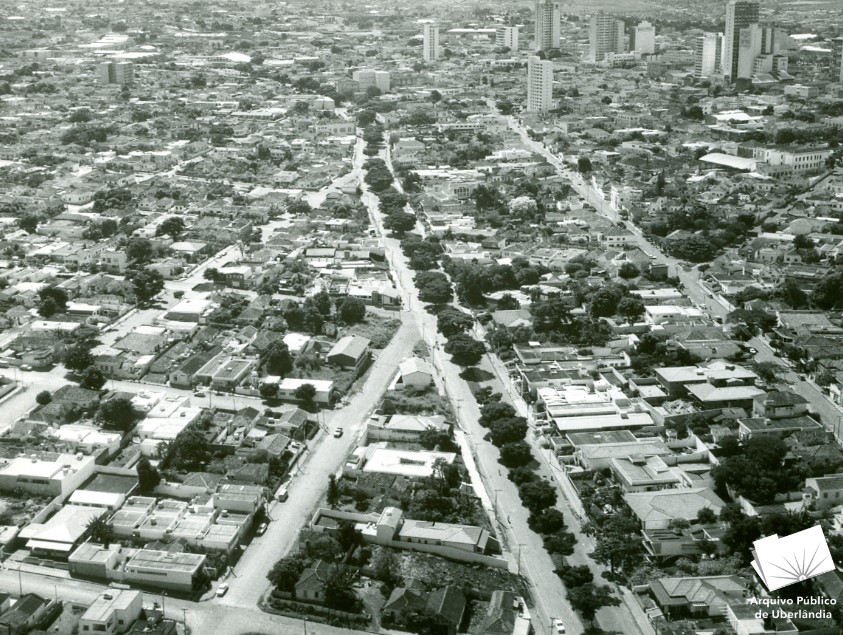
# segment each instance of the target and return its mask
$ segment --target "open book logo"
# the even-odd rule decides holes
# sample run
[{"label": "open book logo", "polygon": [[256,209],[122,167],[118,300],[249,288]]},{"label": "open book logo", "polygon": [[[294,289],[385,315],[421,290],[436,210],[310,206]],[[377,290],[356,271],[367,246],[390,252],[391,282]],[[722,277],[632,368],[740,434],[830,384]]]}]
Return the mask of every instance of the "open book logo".
[{"label": "open book logo", "polygon": [[773,591],[836,569],[821,527],[818,525],[782,538],[777,535],[768,536],[754,542],[752,566],[769,590]]}]

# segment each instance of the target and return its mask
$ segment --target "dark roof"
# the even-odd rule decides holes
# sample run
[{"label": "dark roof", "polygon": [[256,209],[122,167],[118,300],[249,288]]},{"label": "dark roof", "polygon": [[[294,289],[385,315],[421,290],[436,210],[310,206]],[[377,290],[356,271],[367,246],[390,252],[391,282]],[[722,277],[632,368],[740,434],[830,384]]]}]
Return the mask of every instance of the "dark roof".
[{"label": "dark roof", "polygon": [[86,483],[79,488],[84,490],[113,493],[128,494],[136,487],[138,480],[136,476],[98,473]]},{"label": "dark roof", "polygon": [[516,596],[511,591],[495,590],[492,595],[486,614],[481,624],[475,632],[479,635],[510,635],[514,632],[515,618],[515,611],[513,610],[516,600]]},{"label": "dark roof", "polygon": [[328,358],[341,355],[347,356],[355,360],[360,359],[367,351],[371,341],[361,336],[352,335],[343,337],[332,347],[327,356]]},{"label": "dark roof", "polygon": [[448,622],[459,627],[465,609],[466,601],[465,597],[462,592],[455,588],[448,586],[431,592],[427,601],[427,608],[448,621]]},{"label": "dark roof", "polygon": [[798,405],[808,403],[808,400],[799,394],[789,391],[772,391],[764,395],[760,395],[756,397],[756,400],[762,402],[767,406],[779,406]]}]

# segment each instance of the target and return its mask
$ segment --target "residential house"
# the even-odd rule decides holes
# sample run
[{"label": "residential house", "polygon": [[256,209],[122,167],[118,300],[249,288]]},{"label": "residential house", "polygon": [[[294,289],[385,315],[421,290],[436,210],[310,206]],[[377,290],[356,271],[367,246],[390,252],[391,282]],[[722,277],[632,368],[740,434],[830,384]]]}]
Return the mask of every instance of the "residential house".
[{"label": "residential house", "polygon": [[139,591],[114,589],[97,597],[80,618],[79,627],[80,633],[94,632],[109,635],[124,633],[130,629],[132,624],[140,617],[142,610],[143,594]]},{"label": "residential house", "polygon": [[725,504],[711,489],[703,487],[692,488],[671,489],[648,492],[632,493],[624,494],[624,499],[645,530],[669,528],[671,521],[677,519],[695,523],[699,512],[702,508],[708,508],[718,515]]},{"label": "residential house", "polygon": [[326,355],[327,363],[344,368],[352,368],[359,372],[363,369],[370,358],[371,353],[370,346],[371,342],[366,338],[354,335],[348,335],[340,339],[331,349]]},{"label": "residential house", "polygon": [[400,363],[398,369],[398,375],[394,387],[397,391],[408,387],[419,390],[427,389],[432,382],[432,371],[429,364],[425,361],[417,357],[412,357]]},{"label": "residential house", "polygon": [[718,576],[684,577],[663,577],[649,583],[649,590],[656,603],[669,618],[690,617],[721,617],[728,603],[737,601],[742,603],[749,592],[746,581],[736,575],[720,575]]},{"label": "residential house", "polygon": [[298,601],[324,602],[325,598],[325,584],[329,578],[332,566],[320,559],[313,565],[305,569],[301,574],[295,585],[295,596]]}]

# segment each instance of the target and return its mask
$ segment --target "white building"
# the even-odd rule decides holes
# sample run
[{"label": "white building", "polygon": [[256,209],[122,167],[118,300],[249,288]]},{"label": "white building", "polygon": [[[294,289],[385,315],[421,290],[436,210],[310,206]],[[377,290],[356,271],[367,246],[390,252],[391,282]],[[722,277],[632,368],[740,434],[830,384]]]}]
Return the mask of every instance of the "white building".
[{"label": "white building", "polygon": [[358,83],[358,89],[364,91],[371,87],[376,87],[383,93],[390,91],[390,72],[372,69],[360,69],[353,72],[352,79]]},{"label": "white building", "polygon": [[60,495],[66,498],[95,472],[95,457],[79,454],[49,454],[26,456],[0,460],[0,490],[13,492],[18,489],[24,492],[36,495],[54,497]]},{"label": "white building", "polygon": [[738,44],[738,61],[736,78],[750,78],[756,74],[756,63],[759,58],[770,58],[770,67],[773,57],[780,52],[780,42],[782,34],[772,27],[763,27],[754,23],[741,29]]},{"label": "white building", "polygon": [[497,29],[496,34],[496,46],[508,48],[513,51],[517,51],[519,48],[519,30],[518,26],[505,26]]},{"label": "white building", "polygon": [[624,23],[613,16],[603,12],[599,12],[591,16],[589,36],[590,52],[590,59],[594,62],[602,62],[609,53],[623,54],[626,48]]},{"label": "white building", "polygon": [[645,20],[636,26],[632,33],[632,41],[631,50],[639,52],[643,54],[655,54],[655,26]]},{"label": "white building", "polygon": [[79,633],[95,632],[107,635],[113,635],[126,632],[140,616],[142,609],[143,594],[139,591],[114,589],[97,597],[80,619]]},{"label": "white building", "polygon": [[531,56],[528,61],[527,72],[527,112],[544,112],[552,108],[553,61],[543,60],[536,56]]},{"label": "white building", "polygon": [[720,63],[721,62],[723,42],[723,35],[719,33],[710,32],[696,38],[694,53],[694,76],[699,79],[703,78],[707,78],[717,74],[722,74]]},{"label": "white building", "polygon": [[434,63],[440,59],[439,26],[435,24],[427,23],[423,25],[423,58],[426,63]]},{"label": "white building", "polygon": [[127,561],[124,567],[124,581],[181,591],[192,591],[194,579],[204,565],[206,558],[205,554],[178,553],[144,549],[140,549]]},{"label": "white building", "polygon": [[543,50],[559,48],[560,43],[561,14],[559,1],[553,0],[537,0],[535,12],[535,34],[533,50]]}]

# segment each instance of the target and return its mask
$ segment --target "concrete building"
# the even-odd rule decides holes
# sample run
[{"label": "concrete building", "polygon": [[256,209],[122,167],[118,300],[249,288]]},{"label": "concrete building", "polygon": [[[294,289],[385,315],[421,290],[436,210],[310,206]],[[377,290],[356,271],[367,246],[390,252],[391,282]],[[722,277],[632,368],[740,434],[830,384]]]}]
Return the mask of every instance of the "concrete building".
[{"label": "concrete building", "polygon": [[440,56],[439,29],[439,25],[428,23],[423,25],[423,58],[425,63],[434,63],[439,60]]},{"label": "concrete building", "polygon": [[726,15],[726,26],[721,64],[724,75],[728,81],[734,82],[738,76],[741,30],[748,27],[752,24],[757,24],[759,17],[759,0],[730,0],[727,6]]},{"label": "concrete building", "polygon": [[831,77],[832,81],[843,83],[843,37],[839,37],[832,40],[832,56]]},{"label": "concrete building", "polygon": [[721,62],[723,47],[723,34],[719,33],[710,32],[696,38],[694,53],[694,77],[699,79],[708,78],[714,75],[722,74]]},{"label": "concrete building", "polygon": [[519,48],[519,30],[518,26],[505,26],[497,29],[496,34],[496,46],[508,48],[513,51],[517,51]]},{"label": "concrete building", "polygon": [[536,56],[531,56],[528,61],[527,70],[527,111],[539,113],[549,111],[552,107],[553,62],[549,60],[542,60]]},{"label": "concrete building", "polygon": [[[775,59],[781,51],[781,39],[786,36],[779,30],[769,26],[761,26],[757,24],[751,24],[741,29],[738,45],[738,58],[737,79],[750,78],[761,72],[773,70]],[[775,62],[776,70],[786,70],[787,63]]]},{"label": "concrete building", "polygon": [[[376,87],[383,93],[390,91],[390,72],[372,69],[360,69],[353,72],[352,79],[357,82],[357,90],[365,91],[371,87]],[[355,133],[352,130],[351,134]]]},{"label": "concrete building", "polygon": [[603,62],[609,53],[623,54],[626,50],[625,33],[625,27],[623,21],[617,20],[614,16],[601,12],[591,15],[589,36],[590,54],[591,62]]},{"label": "concrete building", "polygon": [[9,459],[0,460],[0,490],[12,492],[19,489],[30,494],[53,497],[61,495],[66,498],[94,473],[95,457],[81,454],[59,454],[41,453]]},{"label": "concrete building", "polygon": [[194,581],[204,565],[206,557],[204,554],[176,553],[145,549],[140,549],[131,556],[124,566],[124,578],[126,582],[150,585],[159,588],[188,592],[193,591]]},{"label": "concrete building", "polygon": [[630,50],[650,55],[655,54],[655,26],[644,20],[634,28],[631,34],[631,43]]},{"label": "concrete building", "polygon": [[543,50],[559,48],[560,44],[561,12],[559,2],[555,0],[537,0],[535,14],[535,33],[533,50]]},{"label": "concrete building", "polygon": [[124,85],[131,84],[133,80],[133,68],[131,62],[125,62],[110,61],[101,63],[98,67],[98,73],[101,84],[113,84]]},{"label": "concrete building", "polygon": [[134,622],[139,618],[142,611],[143,594],[136,590],[124,590],[114,589],[97,597],[80,619],[80,632],[95,632],[110,635],[123,633],[129,630]]},{"label": "concrete building", "polygon": [[343,336],[331,349],[326,356],[327,362],[332,365],[344,368],[354,368],[359,372],[369,361],[371,354],[370,346],[371,342],[367,338],[354,335]]}]

